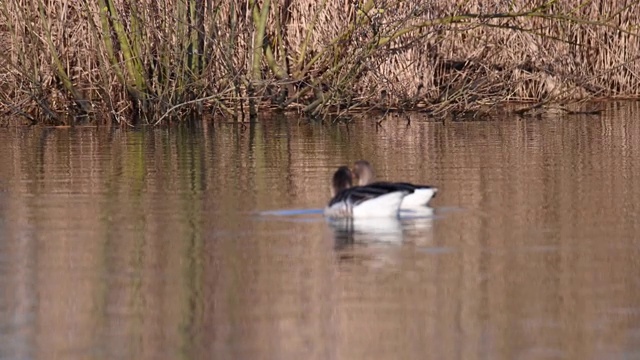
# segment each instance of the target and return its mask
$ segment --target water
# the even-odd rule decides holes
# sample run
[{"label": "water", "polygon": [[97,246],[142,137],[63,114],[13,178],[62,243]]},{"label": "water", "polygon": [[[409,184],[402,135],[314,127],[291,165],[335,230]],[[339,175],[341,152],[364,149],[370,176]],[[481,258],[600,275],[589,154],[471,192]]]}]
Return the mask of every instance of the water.
[{"label": "water", "polygon": [[[441,124],[414,117],[409,127],[392,117],[379,128],[371,121],[331,126],[271,118],[251,127],[218,122],[193,129],[178,128],[131,131],[90,128],[0,128],[0,359],[622,359],[640,358],[640,138],[639,107],[636,103],[607,104],[604,115]],[[435,212],[407,219],[354,223],[326,222],[319,212],[329,198],[328,180],[336,166],[362,158],[371,160],[381,178],[439,185],[441,190],[433,204]]]}]

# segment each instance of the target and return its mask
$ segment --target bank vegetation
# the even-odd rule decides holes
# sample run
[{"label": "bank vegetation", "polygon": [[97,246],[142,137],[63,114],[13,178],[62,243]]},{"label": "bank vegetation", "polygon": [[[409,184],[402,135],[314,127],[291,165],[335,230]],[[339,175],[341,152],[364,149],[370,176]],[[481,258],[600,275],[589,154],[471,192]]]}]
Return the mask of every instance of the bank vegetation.
[{"label": "bank vegetation", "polygon": [[367,0],[245,0],[99,0],[95,1],[43,0],[6,0],[0,3],[0,109],[3,118],[20,117],[31,123],[72,124],[97,121],[124,124],[155,124],[218,115],[246,122],[265,110],[297,111],[315,119],[366,111],[423,111],[433,117],[473,117],[496,109],[509,102],[527,102],[529,110],[597,98],[636,98],[640,93],[640,5],[638,1],[604,0],[531,1],[527,0],[495,1],[471,0],[437,1]]}]

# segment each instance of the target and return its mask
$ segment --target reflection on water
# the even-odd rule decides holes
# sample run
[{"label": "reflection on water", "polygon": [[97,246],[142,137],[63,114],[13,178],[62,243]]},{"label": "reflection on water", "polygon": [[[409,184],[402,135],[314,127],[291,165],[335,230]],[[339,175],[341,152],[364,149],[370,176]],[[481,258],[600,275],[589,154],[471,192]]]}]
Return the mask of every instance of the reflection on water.
[{"label": "reflection on water", "polygon": [[336,245],[338,248],[348,244],[363,242],[384,242],[400,244],[403,240],[402,235],[402,226],[399,219],[395,218],[379,218],[375,219],[333,219],[329,220],[330,225],[335,229]]},{"label": "reflection on water", "polygon": [[385,243],[401,245],[405,240],[405,233],[413,232],[415,234],[420,234],[416,238],[422,239],[421,243],[425,243],[424,239],[430,238],[431,228],[433,219],[434,209],[430,207],[425,207],[420,209],[402,211],[399,217],[395,218],[385,218],[327,219],[328,222],[335,232],[336,249],[340,249],[346,246],[356,244]]},{"label": "reflection on water", "polygon": [[[133,131],[89,128],[0,128],[0,359],[75,359],[98,358],[152,359],[253,358],[278,359],[513,359],[564,358],[568,359],[635,358],[640,354],[639,232],[640,228],[640,127],[637,103],[610,104],[602,116],[437,124],[415,115],[410,126],[390,118],[380,127],[367,120],[348,125],[298,124],[298,120],[268,119],[247,127],[222,123],[193,128],[147,129]],[[329,178],[337,166],[369,158],[381,179],[436,184],[441,190],[426,214],[404,214],[400,219],[348,222],[325,221],[320,212],[329,198]]]}]

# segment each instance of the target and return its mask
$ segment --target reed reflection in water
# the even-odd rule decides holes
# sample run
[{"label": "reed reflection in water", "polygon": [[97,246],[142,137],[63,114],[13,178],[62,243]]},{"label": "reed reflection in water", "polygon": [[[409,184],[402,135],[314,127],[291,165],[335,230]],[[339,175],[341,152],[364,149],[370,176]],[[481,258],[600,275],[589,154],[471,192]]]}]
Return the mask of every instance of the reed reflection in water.
[{"label": "reed reflection in water", "polygon": [[[604,116],[441,124],[414,117],[411,126],[388,119],[380,129],[372,122],[358,121],[349,126],[309,124],[283,119],[266,119],[254,125],[206,124],[199,128],[150,129],[129,131],[88,128],[62,129],[34,128],[0,129],[0,299],[0,358],[76,359],[97,358],[173,359],[178,358],[356,359],[423,358],[448,359],[633,358],[640,354],[639,262],[640,144],[639,110],[634,103],[610,104]],[[362,158],[371,160],[381,179],[436,184],[441,190],[433,203],[433,214],[384,221],[348,223],[327,222],[318,212],[329,199],[329,178],[336,167]],[[292,208],[296,214],[277,213]]]}]

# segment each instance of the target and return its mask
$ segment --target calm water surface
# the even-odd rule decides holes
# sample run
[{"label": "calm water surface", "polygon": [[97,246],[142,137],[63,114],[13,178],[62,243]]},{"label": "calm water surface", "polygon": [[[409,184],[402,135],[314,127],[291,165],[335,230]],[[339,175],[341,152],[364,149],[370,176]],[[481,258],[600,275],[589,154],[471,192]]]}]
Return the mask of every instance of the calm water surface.
[{"label": "calm water surface", "polygon": [[[388,119],[379,130],[371,120],[332,126],[275,119],[244,127],[231,124],[208,124],[196,129],[152,129],[131,131],[84,128],[0,128],[0,359],[640,359],[640,105],[608,104],[602,116],[441,124],[415,117],[408,128],[403,120]],[[316,211],[328,201],[328,180],[336,166],[362,158],[371,160],[381,178],[439,185],[441,191],[433,203],[434,213],[414,219],[364,222],[349,228],[325,221]],[[277,210],[302,210],[296,215],[284,215]]]}]

